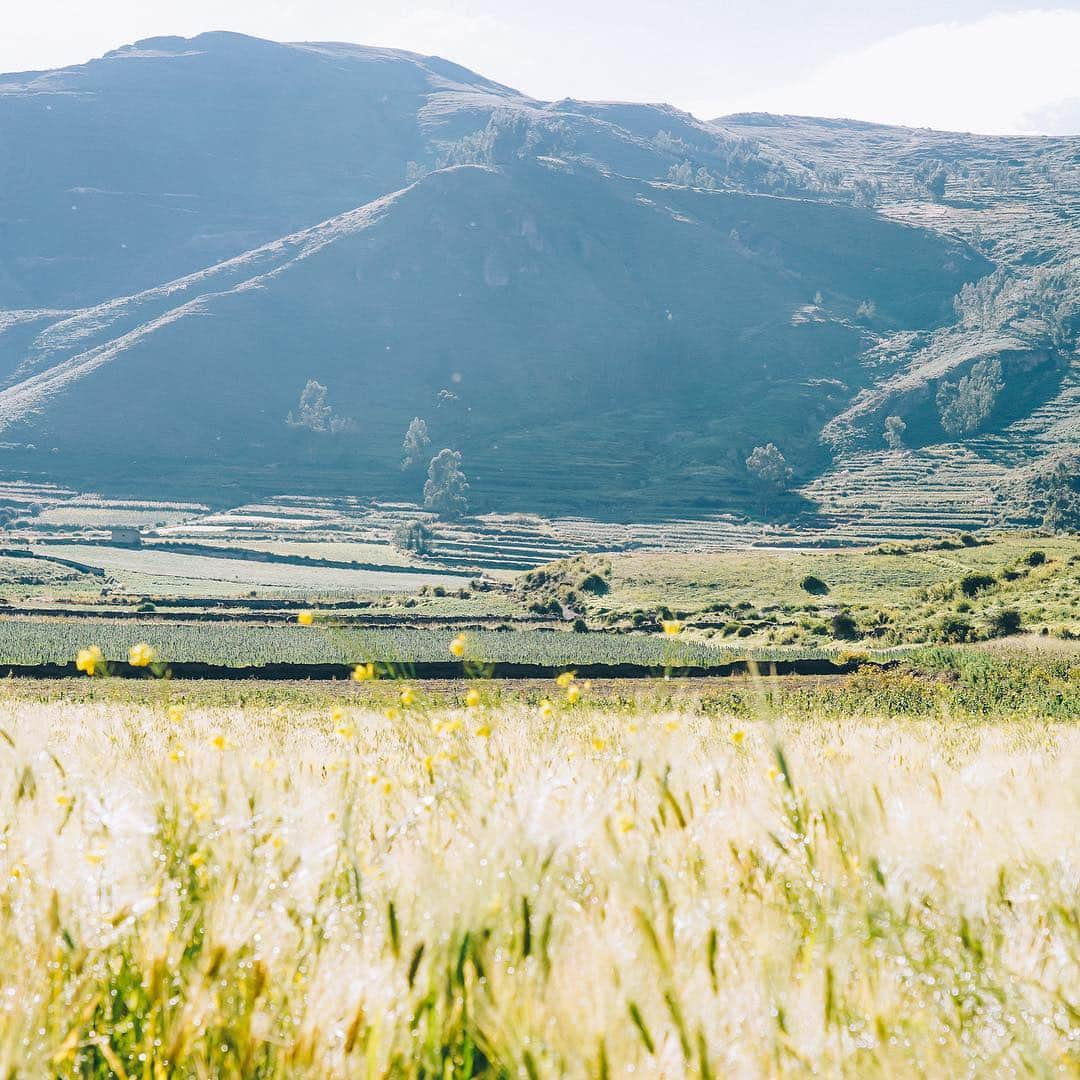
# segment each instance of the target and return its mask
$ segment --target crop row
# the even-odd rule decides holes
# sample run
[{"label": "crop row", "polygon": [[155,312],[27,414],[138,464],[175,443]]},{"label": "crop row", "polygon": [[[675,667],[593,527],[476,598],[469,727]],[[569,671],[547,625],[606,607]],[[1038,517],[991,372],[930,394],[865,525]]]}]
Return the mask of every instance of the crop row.
[{"label": "crop row", "polygon": [[[124,661],[132,644],[146,641],[166,662],[207,664],[228,667],[259,667],[280,664],[346,664],[369,661],[397,664],[446,662],[451,659],[448,647],[455,634],[450,630],[401,628],[347,629],[318,624],[313,627],[248,625],[224,623],[152,624],[116,620],[0,619],[0,665],[25,666],[71,662],[78,650],[96,644],[109,661]],[[826,659],[835,655],[834,650],[815,648],[740,649],[644,634],[477,630],[467,633],[465,661],[557,667],[600,665],[630,665],[649,668],[718,666],[742,658],[757,660]]]}]

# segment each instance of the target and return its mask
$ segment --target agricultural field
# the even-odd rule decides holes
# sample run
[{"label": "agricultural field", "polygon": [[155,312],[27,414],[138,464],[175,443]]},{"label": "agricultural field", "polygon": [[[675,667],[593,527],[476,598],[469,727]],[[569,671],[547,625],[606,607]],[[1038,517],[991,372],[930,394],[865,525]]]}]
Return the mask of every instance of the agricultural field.
[{"label": "agricultural field", "polygon": [[[0,620],[0,670],[72,663],[79,649],[96,645],[110,664],[125,664],[131,645],[145,641],[166,665],[199,664],[238,669],[295,665],[347,667],[364,661],[396,667],[448,665],[454,661],[448,648],[459,633],[453,628],[352,627],[328,620],[310,628],[294,624],[261,625],[227,620],[157,623],[136,619],[81,619],[8,617]],[[654,634],[581,634],[535,630],[477,630],[459,634],[464,648],[463,659],[471,664],[551,668],[629,667],[656,674],[688,668],[716,668],[747,658],[763,663],[788,659],[823,660],[843,655],[841,648],[821,647],[813,649],[757,648],[709,644]]]},{"label": "agricultural field", "polygon": [[433,691],[412,682],[353,683],[336,688],[89,679],[66,686],[13,682],[0,691],[0,794],[8,825],[0,851],[0,964],[4,1017],[0,1065],[5,1075],[74,1077],[623,1076],[1071,1076],[1080,1070],[1080,946],[1073,837],[1080,808],[1080,729],[1076,728],[1077,672],[1065,662],[940,651],[940,680],[898,671],[855,675],[836,687],[696,692],[685,683],[637,692],[545,684],[518,692],[483,681]]},{"label": "agricultural field", "polygon": [[248,588],[266,587],[288,591],[294,595],[375,594],[416,590],[425,585],[440,585],[447,588],[466,587],[470,579],[464,576],[449,574],[432,576],[393,571],[376,571],[330,567],[310,567],[161,551],[150,548],[125,548],[69,544],[54,544],[33,549],[36,553],[64,559],[112,572],[131,573],[155,579],[220,582]]}]

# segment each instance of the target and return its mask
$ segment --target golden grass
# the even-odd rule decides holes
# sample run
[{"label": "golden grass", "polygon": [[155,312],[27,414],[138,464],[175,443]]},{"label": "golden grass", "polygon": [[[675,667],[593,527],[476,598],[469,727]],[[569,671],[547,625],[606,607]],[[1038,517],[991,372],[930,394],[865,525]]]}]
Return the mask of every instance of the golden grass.
[{"label": "golden grass", "polygon": [[302,713],[263,708],[173,710],[161,705],[8,701],[0,707],[3,831],[0,843],[0,1072],[5,1076],[247,1077],[460,1076],[768,1076],[803,1072],[846,1076],[1073,1075],[1080,1066],[1080,927],[1075,829],[1080,817],[1080,730],[1066,724],[770,719],[739,723],[682,712],[626,716],[559,705],[549,718],[523,705],[428,712],[422,701],[393,718],[358,707]]}]

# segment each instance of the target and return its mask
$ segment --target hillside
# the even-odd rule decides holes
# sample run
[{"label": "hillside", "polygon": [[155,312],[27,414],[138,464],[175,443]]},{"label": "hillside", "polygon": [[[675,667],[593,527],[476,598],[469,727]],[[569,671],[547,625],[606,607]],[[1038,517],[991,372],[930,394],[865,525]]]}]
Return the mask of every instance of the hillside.
[{"label": "hillside", "polygon": [[[220,499],[222,493],[314,491],[416,499],[423,476],[399,470],[402,434],[413,415],[426,418],[435,443],[463,450],[475,507],[635,518],[733,513],[886,536],[920,527],[987,524],[1002,512],[1030,521],[1025,470],[1042,468],[1078,435],[1075,289],[1078,140],[997,140],[825,121],[749,116],[704,123],[667,106],[534,100],[441,59],[341,44],[280,45],[226,33],[151,40],[64,71],[0,76],[0,439],[0,470],[102,489]],[[1000,389],[964,430],[945,430],[940,400],[983,363],[1000,363]],[[753,487],[742,464],[752,447],[772,440],[784,450],[801,489],[780,499]],[[285,423],[310,379],[327,387],[326,431]],[[1012,502],[965,519],[965,488],[988,481]],[[904,451],[881,450],[884,418],[904,418]]]}]

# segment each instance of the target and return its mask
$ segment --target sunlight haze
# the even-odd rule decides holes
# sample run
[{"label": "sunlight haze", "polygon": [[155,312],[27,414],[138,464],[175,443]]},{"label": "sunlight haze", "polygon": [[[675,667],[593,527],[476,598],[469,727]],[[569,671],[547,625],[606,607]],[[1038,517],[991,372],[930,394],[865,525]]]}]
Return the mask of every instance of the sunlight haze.
[{"label": "sunlight haze", "polygon": [[37,70],[83,62],[124,44],[158,35],[192,36],[207,30],[232,30],[277,40],[337,40],[437,54],[542,99],[665,101],[705,119],[737,111],[766,111],[830,116],[994,134],[1069,134],[1080,130],[1080,3],[1020,7],[983,0],[863,4],[842,0],[812,4],[791,0],[766,5],[743,0],[718,5],[696,0],[660,5],[602,0],[586,5],[557,0],[542,7],[517,1],[473,0],[452,4],[437,0],[411,7],[384,0],[358,5],[337,0],[188,0],[106,0],[89,6],[78,0],[43,0],[8,12],[0,48],[0,71]]}]

